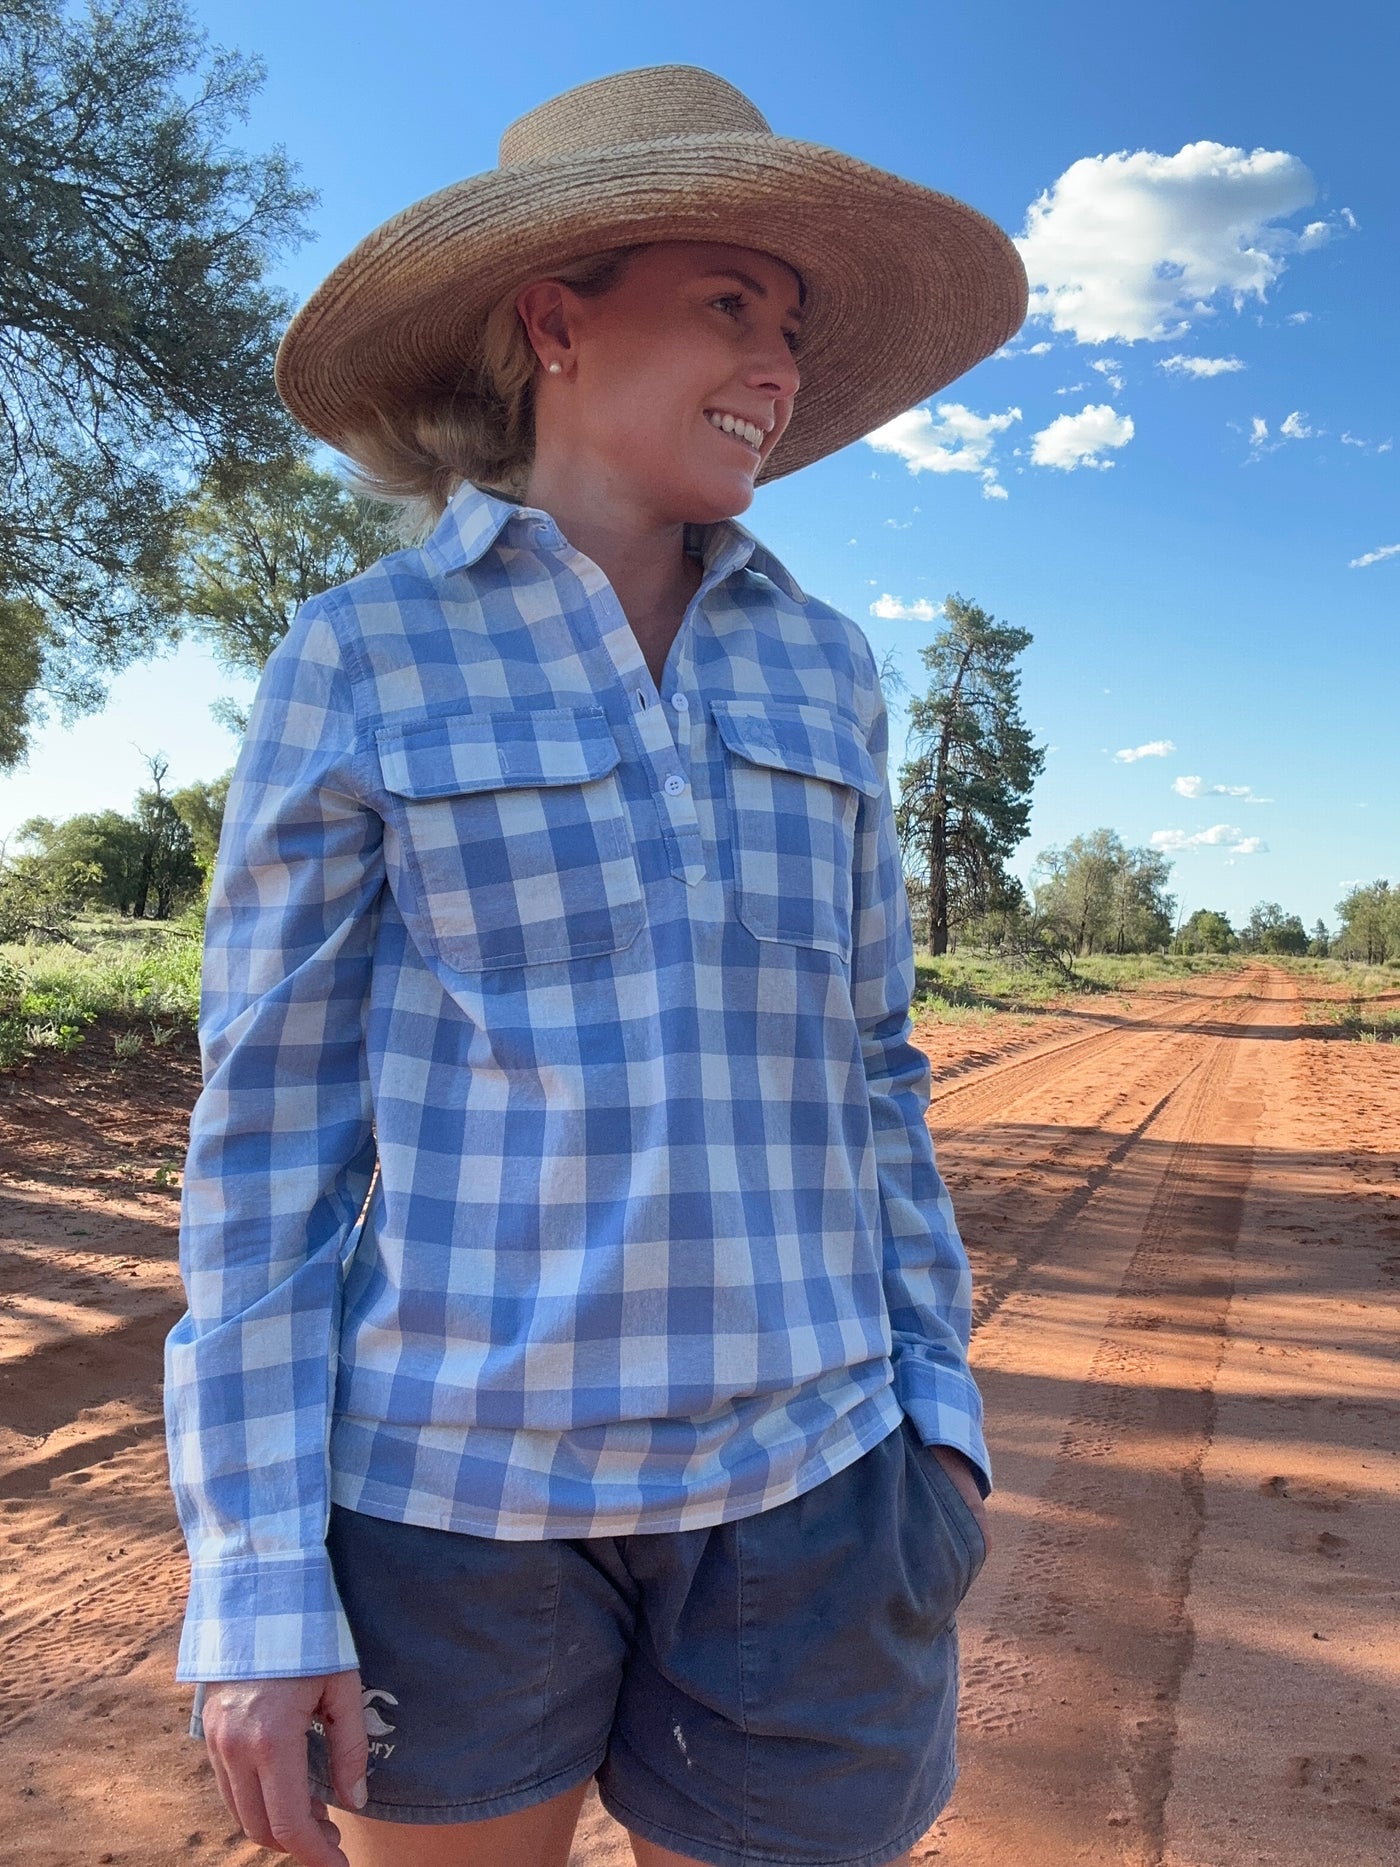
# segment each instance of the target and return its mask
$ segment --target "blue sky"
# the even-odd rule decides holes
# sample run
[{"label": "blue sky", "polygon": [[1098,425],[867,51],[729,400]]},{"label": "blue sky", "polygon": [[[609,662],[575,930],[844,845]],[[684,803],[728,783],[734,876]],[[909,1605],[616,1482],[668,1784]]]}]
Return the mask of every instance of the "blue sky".
[{"label": "blue sky", "polygon": [[[303,296],[366,231],[410,200],[494,163],[500,129],[548,95],[613,69],[672,60],[709,65],[748,92],[778,132],[829,144],[970,201],[1024,241],[1037,310],[1010,347],[886,430],[760,493],[746,519],[806,585],[854,617],[919,690],[938,603],[953,590],[1035,635],[1024,661],[1025,713],[1050,752],[1019,870],[1041,849],[1102,824],[1170,851],[1182,909],[1219,906],[1239,921],[1260,898],[1327,920],[1351,881],[1400,872],[1396,712],[1400,670],[1400,384],[1393,360],[1400,221],[1392,132],[1400,20],[1392,6],[1186,0],[1169,10],[1098,4],[732,4],[391,6],[376,0],[201,0],[194,9],[215,42],[261,54],[269,72],[242,141],[284,144],[319,195],[315,240],[285,262],[284,283]],[[120,680],[106,713],[71,730],[45,728],[25,770],[0,781],[0,836],[31,813],[128,806],[152,750],[169,756],[171,783],[218,775],[236,748],[206,710],[215,694],[242,689],[188,649]]]}]

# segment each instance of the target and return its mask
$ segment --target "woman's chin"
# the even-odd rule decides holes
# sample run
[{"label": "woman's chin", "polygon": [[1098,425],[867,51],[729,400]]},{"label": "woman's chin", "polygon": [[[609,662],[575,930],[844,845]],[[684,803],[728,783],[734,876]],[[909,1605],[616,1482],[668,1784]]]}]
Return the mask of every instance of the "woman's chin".
[{"label": "woman's chin", "polygon": [[712,523],[735,517],[747,510],[753,501],[755,491],[752,471],[739,467],[725,472],[696,475],[689,486],[685,507],[688,521],[694,523]]}]

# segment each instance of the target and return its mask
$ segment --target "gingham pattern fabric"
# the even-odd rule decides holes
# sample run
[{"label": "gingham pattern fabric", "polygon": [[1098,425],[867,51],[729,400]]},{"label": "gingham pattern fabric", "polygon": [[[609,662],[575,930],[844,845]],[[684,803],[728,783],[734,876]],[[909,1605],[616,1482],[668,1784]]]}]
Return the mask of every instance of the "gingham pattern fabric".
[{"label": "gingham pattern fabric", "polygon": [[543,514],[464,486],[429,539],[305,604],[264,670],[229,791],[207,922],[200,1024],[204,1084],[192,1115],[179,1236],[189,1308],[167,1340],[167,1420],[173,1486],[193,1568],[177,1676],[186,1680],[317,1674],[357,1663],[323,1544],[330,1501],[389,1519],[519,1540],[691,1529],[777,1506],[843,1469],[910,1415],[922,1439],[961,1448],[989,1480],[979,1397],[968,1370],[969,1269],[927,1130],[929,1061],[910,1040],[911,934],[886,775],[887,716],[869,644],[855,624],[814,599],[736,522],[696,529],[704,573],[657,687],[606,577]]}]

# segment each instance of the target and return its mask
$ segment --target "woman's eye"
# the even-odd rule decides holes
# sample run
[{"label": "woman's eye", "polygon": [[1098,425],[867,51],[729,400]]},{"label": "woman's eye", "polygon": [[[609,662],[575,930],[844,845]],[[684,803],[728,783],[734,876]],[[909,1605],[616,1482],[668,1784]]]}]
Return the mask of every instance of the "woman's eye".
[{"label": "woman's eye", "polygon": [[741,296],[736,294],[729,294],[712,301],[713,304],[726,310],[727,313],[736,314],[738,310],[742,308],[743,300]]}]

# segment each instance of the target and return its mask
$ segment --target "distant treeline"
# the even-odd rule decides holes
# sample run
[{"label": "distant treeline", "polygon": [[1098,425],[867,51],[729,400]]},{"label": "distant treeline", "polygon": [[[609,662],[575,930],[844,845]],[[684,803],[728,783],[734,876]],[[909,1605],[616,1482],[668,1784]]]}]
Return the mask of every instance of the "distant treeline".
[{"label": "distant treeline", "polygon": [[175,791],[164,790],[167,762],[157,755],[147,761],[153,783],[139,790],[129,814],[111,810],[77,814],[59,822],[40,815],[26,820],[0,850],[0,942],[41,942],[69,940],[78,915],[101,908],[135,920],[168,921],[205,895],[213,868],[231,771],[211,782],[199,781]]}]

